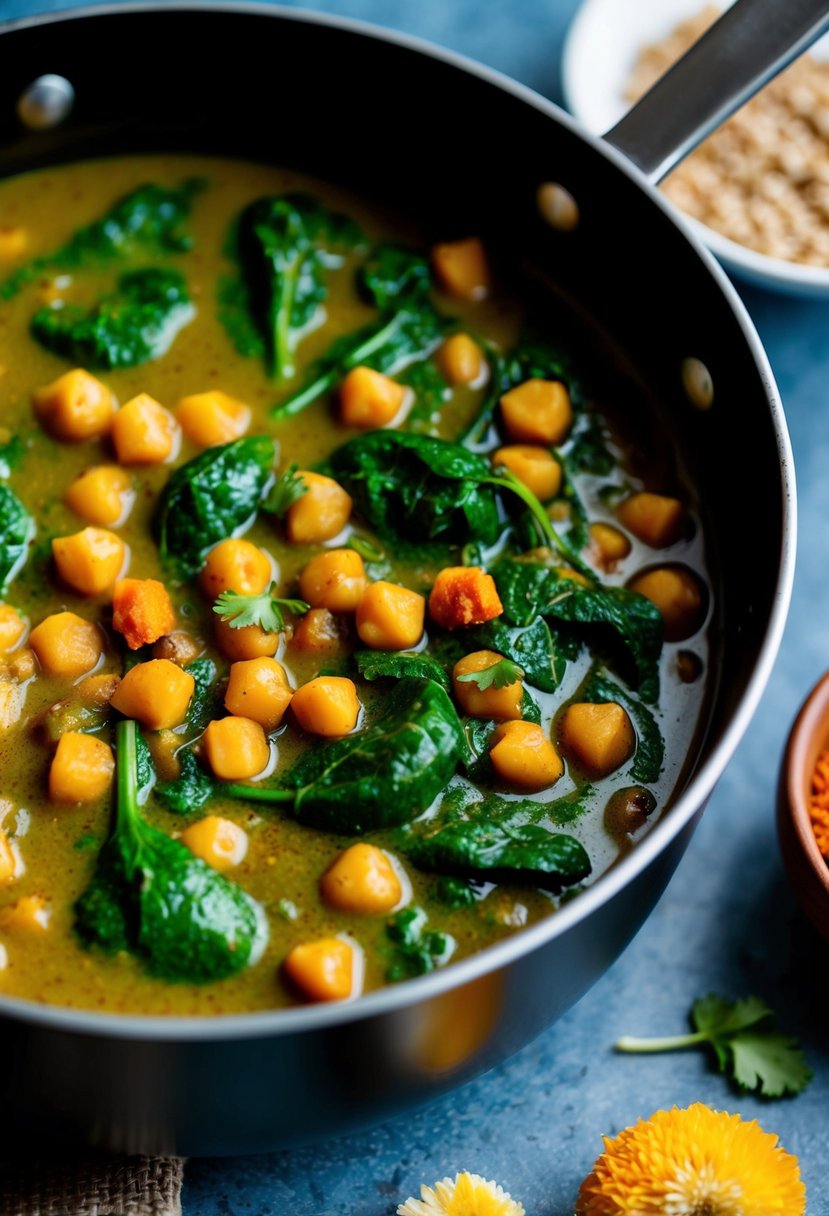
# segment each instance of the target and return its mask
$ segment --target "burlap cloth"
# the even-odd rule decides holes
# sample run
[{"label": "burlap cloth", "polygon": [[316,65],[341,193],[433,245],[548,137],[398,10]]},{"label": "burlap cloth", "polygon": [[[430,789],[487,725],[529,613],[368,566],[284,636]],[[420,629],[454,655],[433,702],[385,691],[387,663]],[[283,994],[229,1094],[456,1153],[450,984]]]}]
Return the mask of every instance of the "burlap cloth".
[{"label": "burlap cloth", "polygon": [[5,1165],[0,1171],[0,1216],[181,1216],[181,1193],[183,1162],[180,1158],[100,1157],[39,1160],[23,1160]]}]

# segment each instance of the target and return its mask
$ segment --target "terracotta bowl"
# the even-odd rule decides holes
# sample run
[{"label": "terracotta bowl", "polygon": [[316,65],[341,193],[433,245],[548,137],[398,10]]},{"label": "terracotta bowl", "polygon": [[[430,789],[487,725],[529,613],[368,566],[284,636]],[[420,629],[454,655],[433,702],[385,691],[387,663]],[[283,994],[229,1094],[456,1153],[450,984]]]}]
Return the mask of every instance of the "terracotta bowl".
[{"label": "terracotta bowl", "polygon": [[777,816],[778,833],[784,864],[795,893],[804,911],[823,937],[829,940],[829,866],[819,851],[810,822],[809,807],[813,771],[820,752],[829,747],[829,671],[815,686],[805,701],[792,727],[782,762],[778,789]]}]

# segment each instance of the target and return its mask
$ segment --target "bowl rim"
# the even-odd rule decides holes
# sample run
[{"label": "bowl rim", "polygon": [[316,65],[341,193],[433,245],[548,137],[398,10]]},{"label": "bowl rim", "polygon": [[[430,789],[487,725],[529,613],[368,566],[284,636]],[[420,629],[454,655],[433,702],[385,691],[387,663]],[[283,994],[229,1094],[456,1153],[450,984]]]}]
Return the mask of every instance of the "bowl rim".
[{"label": "bowl rim", "polygon": [[[692,228],[696,234],[723,263],[749,280],[807,296],[829,295],[829,268],[791,261],[760,252],[736,241],[681,210],[673,204],[669,204]],[[590,86],[590,50],[593,45],[591,22],[596,19],[596,10],[619,0],[582,0],[566,32],[561,59],[562,92],[568,109],[581,125],[596,135],[603,136],[604,132],[597,129],[595,117],[588,114],[582,100]],[[735,0],[727,0],[722,7],[728,8]],[[632,107],[620,111],[619,118]],[[704,7],[704,0],[700,0],[700,8]]]},{"label": "bowl rim", "polygon": [[89,6],[19,18],[0,24],[0,34],[78,19],[189,12],[243,14],[334,29],[398,47],[442,63],[493,86],[569,130],[622,173],[643,192],[642,204],[655,205],[689,244],[733,314],[765,390],[769,418],[779,451],[781,539],[771,608],[755,663],[736,710],[681,794],[640,843],[577,898],[543,920],[448,967],[359,996],[353,1001],[242,1013],[196,1016],[119,1014],[49,1005],[0,993],[0,1016],[66,1033],[138,1041],[212,1043],[225,1040],[259,1039],[320,1030],[390,1014],[440,995],[515,962],[567,932],[609,902],[652,864],[699,814],[746,730],[769,678],[783,634],[794,579],[797,515],[794,465],[788,429],[771,366],[756,329],[734,286],[687,222],[629,159],[592,133],[553,102],[501,72],[418,37],[359,20],[251,0],[231,3],[226,0],[142,0]]},{"label": "bowl rim", "polygon": [[817,682],[806,697],[792,726],[783,760],[783,810],[787,815],[801,852],[808,861],[816,879],[825,892],[829,913],[829,865],[818,847],[809,812],[809,791],[814,765],[821,751],[829,749],[829,670]]}]

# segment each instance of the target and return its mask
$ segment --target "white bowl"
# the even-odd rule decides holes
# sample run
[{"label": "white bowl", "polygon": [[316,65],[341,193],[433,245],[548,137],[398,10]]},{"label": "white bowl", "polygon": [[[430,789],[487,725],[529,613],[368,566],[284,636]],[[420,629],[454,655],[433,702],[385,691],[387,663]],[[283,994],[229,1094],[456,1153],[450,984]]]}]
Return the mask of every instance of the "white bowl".
[{"label": "white bowl", "polygon": [[[624,92],[641,47],[662,40],[681,22],[703,10],[707,0],[585,0],[569,29],[564,48],[562,70],[564,94],[568,108],[590,131],[601,134],[613,127],[629,108]],[[689,216],[683,217],[729,271],[753,284],[800,296],[829,297],[829,269],[791,262],[762,254],[735,242]],[[811,53],[821,58],[829,58],[829,36],[816,44]],[[722,7],[729,7],[733,0],[726,0]]]}]

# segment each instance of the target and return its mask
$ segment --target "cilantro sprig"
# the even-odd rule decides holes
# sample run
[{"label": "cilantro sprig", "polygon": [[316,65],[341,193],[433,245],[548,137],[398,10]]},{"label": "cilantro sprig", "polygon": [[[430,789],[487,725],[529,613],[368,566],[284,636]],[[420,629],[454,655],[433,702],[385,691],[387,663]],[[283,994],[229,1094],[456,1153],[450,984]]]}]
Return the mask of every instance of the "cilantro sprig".
[{"label": "cilantro sprig", "polygon": [[484,691],[490,688],[501,689],[524,679],[525,671],[518,664],[507,658],[502,658],[493,664],[476,672],[470,672],[457,677],[458,682],[467,682],[475,684],[480,691]]},{"label": "cilantro sprig", "polygon": [[277,584],[272,582],[267,591],[258,595],[243,595],[230,590],[222,592],[217,599],[212,609],[221,619],[235,629],[255,625],[270,633],[282,632],[286,627],[284,612],[288,611],[296,615],[303,615],[311,606],[303,600],[281,598],[276,595]]},{"label": "cilantro sprig", "polygon": [[774,1026],[772,1012],[762,999],[754,996],[734,1001],[711,994],[696,1001],[691,1010],[692,1033],[662,1038],[636,1038],[625,1035],[615,1045],[617,1051],[633,1053],[665,1052],[709,1045],[714,1051],[719,1071],[729,1076],[742,1091],[758,1091],[762,1096],[773,1098],[797,1094],[807,1086],[813,1075],[796,1038],[778,1031]]},{"label": "cilantro sprig", "polygon": [[281,518],[293,504],[305,494],[309,488],[307,483],[298,471],[298,466],[295,461],[279,476],[263,503],[263,509],[269,513]]}]

